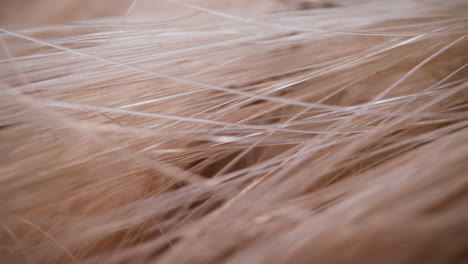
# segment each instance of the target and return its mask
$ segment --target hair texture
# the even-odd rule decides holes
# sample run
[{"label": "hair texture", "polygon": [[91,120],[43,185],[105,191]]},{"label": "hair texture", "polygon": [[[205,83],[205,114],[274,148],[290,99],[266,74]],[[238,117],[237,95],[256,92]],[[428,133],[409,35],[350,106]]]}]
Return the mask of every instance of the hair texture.
[{"label": "hair texture", "polygon": [[390,1],[341,0],[317,1],[190,1],[186,0],[146,1],[43,1],[6,1],[4,9],[20,14],[3,18],[0,34],[0,263],[181,263],[192,264],[295,263],[468,263],[468,33],[467,1],[394,0]]}]

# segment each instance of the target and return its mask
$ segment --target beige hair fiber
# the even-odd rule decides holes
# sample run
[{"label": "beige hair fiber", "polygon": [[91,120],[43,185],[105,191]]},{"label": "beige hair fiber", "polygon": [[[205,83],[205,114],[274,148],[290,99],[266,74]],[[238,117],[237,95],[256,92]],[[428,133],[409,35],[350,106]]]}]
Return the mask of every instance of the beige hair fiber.
[{"label": "beige hair fiber", "polygon": [[401,0],[389,1],[347,0],[261,0],[257,1],[165,0],[91,1],[69,0],[2,1],[0,15],[0,263],[163,263],[210,264],[329,263],[468,263],[468,3],[464,1]]}]

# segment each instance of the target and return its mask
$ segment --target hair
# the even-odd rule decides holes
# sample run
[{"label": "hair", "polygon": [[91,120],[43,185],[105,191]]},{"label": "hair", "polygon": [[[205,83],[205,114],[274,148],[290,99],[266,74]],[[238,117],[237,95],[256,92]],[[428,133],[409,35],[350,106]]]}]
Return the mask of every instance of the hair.
[{"label": "hair", "polygon": [[[232,263],[466,263],[468,259],[468,79],[467,1],[406,0],[384,1],[345,0],[315,1],[149,1],[111,2],[85,1],[55,1],[44,0],[31,2],[11,1],[4,7],[19,16],[2,20],[0,31],[0,263]],[[19,10],[42,10],[29,18]],[[52,12],[54,2],[61,2],[61,7]]]}]

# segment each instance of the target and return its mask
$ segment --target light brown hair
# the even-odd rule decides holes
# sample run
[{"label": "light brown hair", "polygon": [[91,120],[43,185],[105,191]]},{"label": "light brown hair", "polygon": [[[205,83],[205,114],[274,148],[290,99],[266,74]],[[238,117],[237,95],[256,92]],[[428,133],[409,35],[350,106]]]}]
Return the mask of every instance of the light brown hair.
[{"label": "light brown hair", "polygon": [[[468,91],[466,2],[462,1],[267,1],[249,2],[185,1],[120,1],[107,9],[88,1],[63,1],[55,15],[4,18],[0,34],[2,56],[0,62],[0,261],[7,263],[464,263],[468,260]],[[46,8],[46,0],[22,5],[32,11],[35,5]],[[20,14],[19,1],[5,6]]]}]

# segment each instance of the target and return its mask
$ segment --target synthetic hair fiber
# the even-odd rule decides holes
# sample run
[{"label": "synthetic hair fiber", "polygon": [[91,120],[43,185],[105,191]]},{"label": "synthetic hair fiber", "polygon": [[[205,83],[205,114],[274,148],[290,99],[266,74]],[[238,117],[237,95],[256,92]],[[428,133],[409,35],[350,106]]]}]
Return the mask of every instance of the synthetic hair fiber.
[{"label": "synthetic hair fiber", "polygon": [[468,2],[464,0],[266,0],[250,1],[220,0],[2,0],[0,6],[0,263],[218,264],[399,263],[468,263]]}]

